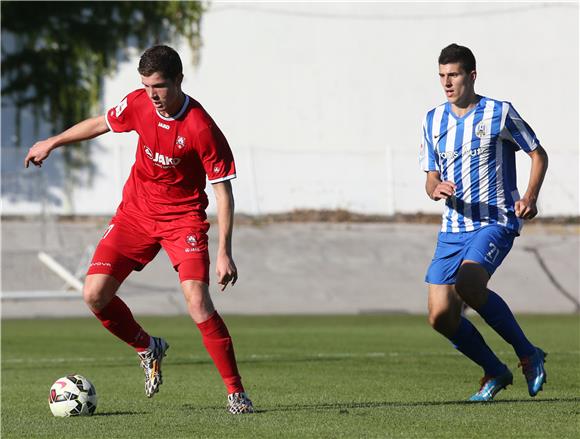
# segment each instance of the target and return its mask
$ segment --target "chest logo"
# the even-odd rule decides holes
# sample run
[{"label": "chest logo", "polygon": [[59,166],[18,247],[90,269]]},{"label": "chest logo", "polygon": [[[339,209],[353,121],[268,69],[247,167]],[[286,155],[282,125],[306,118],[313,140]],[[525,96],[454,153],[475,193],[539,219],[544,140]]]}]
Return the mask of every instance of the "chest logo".
[{"label": "chest logo", "polygon": [[160,122],[159,121],[158,126],[167,130],[171,129],[169,125],[162,122]]},{"label": "chest logo", "polygon": [[185,137],[181,136],[177,136],[176,144],[179,149],[181,149],[185,147],[185,141],[186,141]]},{"label": "chest logo", "polygon": [[153,153],[153,152],[148,146],[144,146],[144,151],[147,157],[152,160],[155,165],[161,167],[165,169],[177,166],[181,162],[181,158],[175,157],[169,157],[164,155],[157,152]]}]

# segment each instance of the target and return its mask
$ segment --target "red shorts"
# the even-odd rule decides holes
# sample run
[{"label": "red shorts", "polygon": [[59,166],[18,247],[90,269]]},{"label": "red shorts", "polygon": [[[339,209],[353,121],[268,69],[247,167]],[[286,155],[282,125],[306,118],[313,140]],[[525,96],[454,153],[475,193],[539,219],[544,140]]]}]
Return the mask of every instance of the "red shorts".
[{"label": "red shorts", "polygon": [[117,213],[112,219],[96,249],[87,274],[107,274],[115,277],[120,283],[134,270],[139,271],[156,256],[160,249],[164,248],[181,280],[198,280],[209,284],[209,265],[208,240],[207,233],[210,225],[206,222],[201,222],[195,217],[185,217],[169,221],[157,221],[141,217],[133,217],[123,213]]}]

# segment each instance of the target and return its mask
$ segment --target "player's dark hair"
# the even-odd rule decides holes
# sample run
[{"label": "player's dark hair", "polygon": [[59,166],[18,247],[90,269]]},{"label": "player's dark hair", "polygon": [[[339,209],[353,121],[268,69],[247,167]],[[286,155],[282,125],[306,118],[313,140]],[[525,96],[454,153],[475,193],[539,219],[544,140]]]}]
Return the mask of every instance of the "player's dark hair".
[{"label": "player's dark hair", "polygon": [[453,43],[442,49],[437,62],[442,65],[453,63],[459,63],[462,68],[466,73],[470,73],[476,70],[476,61],[472,52],[469,48]]},{"label": "player's dark hair", "polygon": [[174,81],[182,74],[182,63],[178,53],[170,47],[163,45],[157,45],[151,47],[144,52],[141,57],[139,62],[138,71],[141,75],[147,77],[157,72],[161,74],[164,79],[168,79]]}]

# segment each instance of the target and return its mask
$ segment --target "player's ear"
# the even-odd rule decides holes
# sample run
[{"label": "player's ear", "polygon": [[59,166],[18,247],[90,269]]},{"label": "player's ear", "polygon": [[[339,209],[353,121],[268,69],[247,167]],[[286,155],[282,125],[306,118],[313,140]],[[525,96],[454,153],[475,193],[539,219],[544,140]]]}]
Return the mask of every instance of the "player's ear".
[{"label": "player's ear", "polygon": [[477,75],[477,74],[476,70],[473,70],[470,74],[470,78],[472,82],[475,82]]},{"label": "player's ear", "polygon": [[179,88],[181,88],[181,85],[184,77],[183,73],[180,73],[177,77],[175,81],[175,85]]}]

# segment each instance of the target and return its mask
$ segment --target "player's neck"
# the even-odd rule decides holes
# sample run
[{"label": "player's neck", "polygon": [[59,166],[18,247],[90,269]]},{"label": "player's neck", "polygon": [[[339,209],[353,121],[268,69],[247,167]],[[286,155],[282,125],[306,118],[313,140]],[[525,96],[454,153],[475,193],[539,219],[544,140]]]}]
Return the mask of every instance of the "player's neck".
[{"label": "player's neck", "polygon": [[451,104],[451,108],[454,114],[460,117],[464,116],[466,114],[474,108],[478,103],[481,97],[473,91],[471,93],[467,94],[464,98],[460,99],[456,102]]},{"label": "player's neck", "polygon": [[181,90],[178,97],[173,105],[165,111],[159,111],[159,114],[163,116],[168,118],[172,117],[178,113],[180,113],[179,112],[183,106],[185,99],[185,95]]}]

